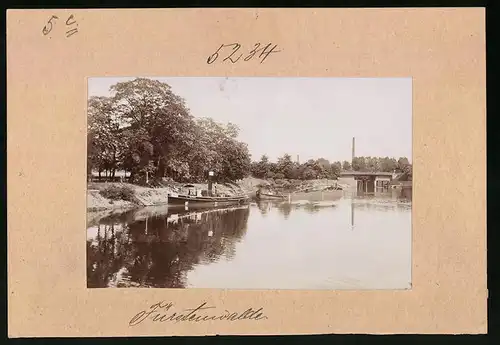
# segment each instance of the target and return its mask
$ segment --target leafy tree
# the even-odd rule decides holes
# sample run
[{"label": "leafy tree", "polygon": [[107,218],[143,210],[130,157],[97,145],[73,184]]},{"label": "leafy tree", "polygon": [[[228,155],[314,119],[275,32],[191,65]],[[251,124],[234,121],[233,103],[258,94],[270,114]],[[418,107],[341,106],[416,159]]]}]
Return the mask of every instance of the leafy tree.
[{"label": "leafy tree", "polygon": [[301,177],[301,166],[299,163],[295,162],[294,162],[292,167],[290,175],[290,179],[300,179]]},{"label": "leafy tree", "polygon": [[317,171],[310,166],[305,166],[305,167],[302,174],[302,179],[306,180],[310,180],[318,178],[318,174]]},{"label": "leafy tree", "polygon": [[408,181],[412,181],[412,166],[413,165],[410,164],[406,165],[404,169],[404,173],[406,174],[407,178]]},{"label": "leafy tree", "polygon": [[408,158],[404,157],[400,157],[397,162],[397,165],[396,170],[398,170],[400,172],[404,172],[406,168],[406,167],[410,165]]},{"label": "leafy tree", "polygon": [[[157,177],[163,177],[168,169],[173,170],[178,176],[180,167],[186,162],[186,153],[191,151],[195,141],[194,124],[194,119],[190,114],[183,99],[172,92],[170,85],[155,80],[144,78],[136,78],[135,80],[117,83],[111,87],[118,118],[121,125],[129,130],[129,145],[133,154],[141,156],[139,160],[139,165],[134,165],[133,173],[145,170],[151,164]],[[171,162],[177,162],[173,167]]]},{"label": "leafy tree", "polygon": [[314,163],[314,168],[317,172],[318,179],[319,178],[329,178],[331,174],[331,167],[330,162],[326,159],[322,158],[318,158]]},{"label": "leafy tree", "polygon": [[254,162],[252,165],[252,175],[258,178],[265,178],[270,170],[269,159],[266,155],[263,155],[260,160],[259,162]]},{"label": "leafy tree", "polygon": [[330,168],[331,170],[331,174],[330,178],[334,179],[339,177],[342,169],[342,163],[339,161],[332,163]]},{"label": "leafy tree", "polygon": [[395,159],[393,158],[386,157],[382,158],[379,158],[380,162],[380,167],[381,171],[387,172],[391,172],[395,170],[397,166],[397,163]]},{"label": "leafy tree", "polygon": [[291,178],[294,165],[292,161],[291,156],[288,154],[284,154],[282,157],[278,158],[277,165],[276,164],[277,173],[281,177],[276,177],[279,178]]},{"label": "leafy tree", "polygon": [[251,163],[249,151],[247,145],[236,140],[239,130],[237,126],[233,124],[222,125],[208,118],[204,118],[197,121],[204,135],[203,143],[204,149],[199,151],[203,153],[206,157],[205,162],[206,165],[205,170],[213,170],[217,172],[220,179],[226,181],[238,180],[248,175],[250,169]]},{"label": "leafy tree", "polygon": [[238,142],[234,142],[225,152],[225,156],[222,162],[222,177],[224,181],[232,181],[241,179],[248,176],[251,162],[248,148],[245,143]]},{"label": "leafy tree", "polygon": [[285,154],[275,162],[270,162],[266,155],[262,156],[258,162],[251,162],[249,150],[246,144],[238,141],[239,128],[232,123],[222,124],[210,118],[194,118],[182,98],[174,94],[168,84],[145,78],[137,78],[131,81],[117,83],[111,87],[112,97],[90,97],[88,104],[88,150],[87,163],[89,175],[93,170],[114,176],[116,169],[124,169],[130,172],[133,180],[139,181],[144,180],[146,176],[157,179],[167,176],[179,181],[200,182],[206,180],[210,170],[214,170],[218,181],[232,181],[240,179],[251,173],[254,177],[272,179],[292,179],[305,180],[321,178],[333,179],[339,176],[341,170],[370,171],[396,171],[404,173],[411,179],[412,167],[407,157],[401,157],[397,160],[389,157],[355,157],[351,165],[348,161],[331,163],[325,158],[312,159],[302,164],[293,162],[289,154]]},{"label": "leafy tree", "polygon": [[90,97],[88,104],[88,111],[87,162],[88,173],[90,174],[93,169],[97,170],[100,177],[102,170],[110,170],[113,174],[118,166],[118,160],[122,152],[122,146],[120,138],[118,134],[119,127],[114,115],[114,108],[112,100],[106,97]]},{"label": "leafy tree", "polygon": [[276,177],[276,173],[274,171],[270,170],[266,173],[265,178],[268,179],[274,179]]},{"label": "leafy tree", "polygon": [[247,145],[237,140],[239,130],[237,126],[231,123],[224,125],[207,118],[196,119],[192,116],[183,99],[173,93],[169,85],[160,81],[143,78],[137,78],[131,81],[117,83],[111,87],[112,97],[94,97],[89,99],[88,116],[88,164],[89,172],[94,169],[100,172],[105,170],[114,172],[118,167],[130,171],[132,180],[141,181],[147,176],[157,179],[168,176],[180,181],[201,181],[206,179],[210,170],[216,171],[219,179],[225,181],[239,179],[248,174],[250,169],[250,156]]},{"label": "leafy tree", "polygon": [[351,169],[351,163],[347,161],[344,161],[342,164],[342,170],[346,171],[350,171]]},{"label": "leafy tree", "polygon": [[145,129],[140,129],[134,130],[127,128],[122,131],[121,137],[124,148],[122,164],[123,168],[131,172],[132,180],[138,176],[144,177],[146,172],[149,174],[153,172],[150,162],[154,148],[151,142],[148,134]]},{"label": "leafy tree", "polygon": [[367,166],[368,170],[372,172],[376,172],[381,171],[381,160],[377,157],[367,157]]},{"label": "leafy tree", "polygon": [[363,157],[354,157],[353,160],[352,165],[352,169],[355,171],[366,171],[366,167],[365,158]]},{"label": "leafy tree", "polygon": [[341,171],[348,171],[352,169],[356,171],[369,172],[376,172],[378,171],[391,172],[395,170],[407,172],[411,172],[411,164],[408,163],[408,159],[403,157],[399,159],[399,163],[395,158],[383,157],[355,157],[353,161],[353,166],[347,161],[341,162],[339,161],[331,163],[326,159],[320,158],[315,160],[311,159],[301,164],[291,161],[290,155],[285,155],[279,158],[277,163],[269,162],[267,156],[263,156],[260,162],[252,162],[252,175],[261,178],[281,178],[302,180],[319,179],[334,179],[340,176]]}]

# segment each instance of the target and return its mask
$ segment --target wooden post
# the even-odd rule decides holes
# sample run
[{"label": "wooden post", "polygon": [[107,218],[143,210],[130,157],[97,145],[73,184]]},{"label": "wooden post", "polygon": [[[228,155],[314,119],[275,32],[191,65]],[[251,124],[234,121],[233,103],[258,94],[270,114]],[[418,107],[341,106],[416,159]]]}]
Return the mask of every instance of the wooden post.
[{"label": "wooden post", "polygon": [[210,196],[214,195],[212,193],[212,185],[213,181],[212,181],[214,174],[214,172],[213,171],[209,171],[208,182],[208,195]]},{"label": "wooden post", "polygon": [[351,227],[353,230],[354,226],[354,211],[353,202],[353,198],[351,198]]}]

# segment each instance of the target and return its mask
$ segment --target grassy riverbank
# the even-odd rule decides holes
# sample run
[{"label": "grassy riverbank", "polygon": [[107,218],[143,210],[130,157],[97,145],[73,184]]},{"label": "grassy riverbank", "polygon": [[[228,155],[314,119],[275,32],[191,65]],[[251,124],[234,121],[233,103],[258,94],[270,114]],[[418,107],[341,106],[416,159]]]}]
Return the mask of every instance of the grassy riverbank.
[{"label": "grassy riverbank", "polygon": [[[168,200],[168,194],[172,192],[177,192],[181,191],[182,184],[171,182],[158,187],[153,188],[140,186],[127,183],[89,183],[87,193],[87,211],[96,211],[114,209],[124,209],[137,207],[154,206],[167,204]],[[253,187],[253,185],[244,185],[244,189],[237,184],[217,184],[217,191],[219,195],[230,196],[250,193]],[[192,184],[200,189],[208,189],[207,184],[196,184]]]},{"label": "grassy riverbank", "polygon": [[136,207],[166,204],[168,199],[168,194],[172,190],[169,188],[150,188],[124,183],[92,183],[88,185],[87,198],[87,209],[90,211],[96,211],[110,209],[123,209]]},{"label": "grassy riverbank", "polygon": [[[184,184],[171,181],[163,183],[161,186],[155,188],[145,187],[127,183],[89,183],[87,194],[87,207],[88,211],[97,211],[117,209],[125,209],[137,207],[154,206],[166,204],[168,200],[168,194],[172,192],[179,192]],[[231,196],[243,194],[253,196],[256,190],[263,185],[291,192],[303,190],[320,188],[332,184],[333,180],[311,180],[307,181],[291,180],[266,180],[249,177],[241,180],[235,183],[217,184],[217,194],[225,196]],[[195,183],[193,185],[200,189],[207,189],[207,184]]]}]

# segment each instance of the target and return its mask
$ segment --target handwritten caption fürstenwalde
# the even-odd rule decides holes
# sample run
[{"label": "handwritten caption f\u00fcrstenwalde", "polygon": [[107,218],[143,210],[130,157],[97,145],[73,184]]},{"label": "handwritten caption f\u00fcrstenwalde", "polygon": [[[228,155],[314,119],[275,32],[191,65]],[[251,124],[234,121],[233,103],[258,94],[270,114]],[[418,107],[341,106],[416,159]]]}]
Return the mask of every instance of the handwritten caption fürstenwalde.
[{"label": "handwritten caption f\u00fcrstenwalde", "polygon": [[129,322],[129,326],[136,326],[145,322],[156,322],[160,323],[167,322],[196,322],[219,321],[236,321],[251,320],[255,321],[269,318],[264,313],[263,308],[256,309],[251,308],[241,311],[217,310],[216,306],[211,306],[204,302],[194,308],[184,308],[177,311],[173,303],[162,301],[152,305],[148,308],[137,313]]}]

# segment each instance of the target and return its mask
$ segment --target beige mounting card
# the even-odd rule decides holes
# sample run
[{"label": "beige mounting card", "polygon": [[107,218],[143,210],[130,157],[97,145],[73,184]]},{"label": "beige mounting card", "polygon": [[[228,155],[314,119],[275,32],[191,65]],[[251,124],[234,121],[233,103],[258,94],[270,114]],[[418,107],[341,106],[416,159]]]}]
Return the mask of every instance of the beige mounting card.
[{"label": "beige mounting card", "polygon": [[[10,337],[65,337],[300,334],[358,333],[378,334],[413,333],[479,334],[487,332],[486,241],[486,137],[485,9],[481,8],[391,8],[382,9],[89,9],[11,10],[7,11],[8,281],[8,333]],[[228,77],[411,78],[412,108],[412,155],[414,170],[411,248],[411,289],[402,290],[280,290],[87,288],[86,207],[87,98],[89,78],[137,76],[160,77]],[[214,53],[223,45],[240,44],[239,50],[249,55],[256,42],[276,45],[279,53],[242,58],[226,59],[232,47]],[[185,312],[204,304],[213,308],[204,310],[205,319],[192,320]],[[249,308],[259,313],[242,315]]]}]

